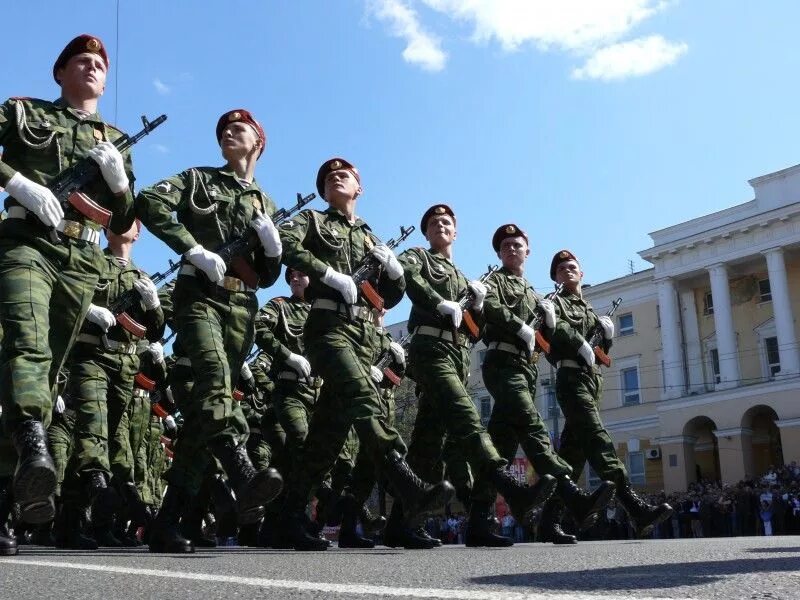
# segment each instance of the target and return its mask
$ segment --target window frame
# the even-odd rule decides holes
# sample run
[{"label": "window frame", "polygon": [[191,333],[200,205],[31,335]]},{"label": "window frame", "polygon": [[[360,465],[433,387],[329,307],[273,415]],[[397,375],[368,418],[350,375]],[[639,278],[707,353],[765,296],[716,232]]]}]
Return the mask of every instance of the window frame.
[{"label": "window frame", "polygon": [[[628,312],[620,315],[617,317],[618,327],[618,336],[621,337],[632,335],[635,333],[635,321],[632,312]],[[623,327],[622,319],[630,316],[630,327]]]}]

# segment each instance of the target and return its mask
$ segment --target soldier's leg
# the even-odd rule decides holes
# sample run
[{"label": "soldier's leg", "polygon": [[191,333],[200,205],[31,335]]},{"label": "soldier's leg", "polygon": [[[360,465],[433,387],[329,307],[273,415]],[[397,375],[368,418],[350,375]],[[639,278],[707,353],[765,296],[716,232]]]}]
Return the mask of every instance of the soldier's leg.
[{"label": "soldier's leg", "polygon": [[68,395],[75,408],[75,465],[77,477],[84,483],[91,482],[94,473],[100,474],[104,478],[110,474],[109,457],[109,442],[107,406],[108,380],[108,373],[98,361],[98,357],[78,348],[71,358],[70,373],[68,384]]},{"label": "soldier's leg", "polygon": [[[74,443],[74,439],[73,435],[75,424],[75,418],[76,414],[74,408],[67,406],[62,414],[54,416],[48,431],[48,444],[56,467],[57,477],[56,496],[60,496],[62,487],[65,477],[67,466],[73,451]],[[67,401],[71,402],[70,398]]]},{"label": "soldier's leg", "polygon": [[110,378],[108,396],[109,460],[112,473],[119,484],[134,483],[134,460],[145,429],[149,424],[149,398],[139,398],[133,403],[133,382],[138,369],[138,357],[127,355],[119,356],[119,370]]}]

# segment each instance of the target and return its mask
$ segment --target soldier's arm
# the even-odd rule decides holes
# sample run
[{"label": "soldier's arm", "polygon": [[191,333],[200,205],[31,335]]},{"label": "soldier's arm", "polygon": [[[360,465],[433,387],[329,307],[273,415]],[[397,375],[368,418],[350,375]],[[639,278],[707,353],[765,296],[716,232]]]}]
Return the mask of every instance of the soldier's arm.
[{"label": "soldier's arm", "polygon": [[432,313],[436,313],[436,307],[445,299],[437,292],[432,288],[422,274],[422,261],[419,250],[415,249],[409,249],[401,254],[398,259],[404,270],[404,276],[406,283],[406,292],[410,300],[421,309]]},{"label": "soldier's arm", "polygon": [[[108,207],[112,212],[112,216],[109,222],[109,228],[113,232],[121,235],[127,232],[131,227],[136,217],[134,206],[134,183],[135,179],[133,171],[131,150],[129,149],[123,154],[124,166],[129,183],[128,188],[123,192],[119,194],[114,194],[109,191],[108,198]],[[124,134],[120,131],[108,126],[113,133],[110,137],[110,141],[114,141]]]},{"label": "soldier's arm", "polygon": [[[273,257],[267,257],[260,246],[255,251],[254,267],[259,276],[259,287],[264,288],[272,286],[277,280],[281,271],[281,256]],[[264,210],[267,217],[270,217],[277,211],[274,203],[265,192],[262,197],[264,204]]]},{"label": "soldier's arm", "polygon": [[174,278],[173,280],[164,285],[159,288],[159,299],[165,322],[170,328],[174,330],[174,311],[173,294],[176,280]]},{"label": "soldier's arm", "polygon": [[157,306],[156,308],[144,311],[145,318],[144,319],[147,330],[146,337],[150,342],[157,342],[163,337],[166,327],[166,323],[164,313],[161,307]]},{"label": "soldier's arm", "polygon": [[256,317],[256,331],[255,342],[259,349],[265,352],[281,363],[283,363],[289,356],[292,352],[275,336],[274,331],[278,324],[279,320],[280,309],[277,300],[270,300],[259,312]]},{"label": "soldier's arm", "polygon": [[318,282],[325,273],[329,265],[314,256],[304,245],[310,229],[310,220],[314,218],[310,211],[304,210],[297,215],[280,226],[280,233],[283,249],[282,262],[287,266],[305,273],[311,280]]},{"label": "soldier's arm", "polygon": [[[385,308],[390,309],[397,305],[403,298],[406,288],[406,283],[405,278],[402,274],[397,280],[391,280],[384,269],[381,269],[377,282],[376,290],[383,299]],[[379,242],[376,237],[373,241]]]},{"label": "soldier's arm", "polygon": [[178,254],[183,254],[198,244],[196,240],[183,224],[179,222],[173,217],[173,213],[184,208],[188,202],[188,185],[189,175],[187,171],[160,182],[154,186],[143,189],[138,195],[136,201],[136,215],[149,230]]},{"label": "soldier's arm", "polygon": [[[8,100],[0,106],[0,146],[4,146],[4,142],[9,131],[11,131],[14,123],[13,118],[14,111],[12,103],[12,100]],[[2,161],[2,156],[0,153],[0,187],[5,187],[10,179],[16,172],[16,170]]]}]

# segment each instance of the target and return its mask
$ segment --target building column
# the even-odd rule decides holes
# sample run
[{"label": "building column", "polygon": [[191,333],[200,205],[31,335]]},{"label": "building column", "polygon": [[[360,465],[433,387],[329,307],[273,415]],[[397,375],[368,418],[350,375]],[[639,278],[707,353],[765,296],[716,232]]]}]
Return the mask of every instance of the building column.
[{"label": "building column", "polygon": [[794,461],[800,464],[800,418],[794,418],[775,421],[776,426],[779,428],[781,445],[783,456],[784,464],[788,464]]},{"label": "building column", "polygon": [[664,390],[662,394],[663,399],[680,398],[685,393],[686,383],[683,358],[681,350],[681,337],[680,318],[674,281],[670,278],[665,278],[657,282],[661,328],[661,335],[663,358],[663,364]]},{"label": "building column", "polygon": [[685,492],[691,482],[695,481],[695,462],[694,447],[697,441],[697,437],[680,435],[660,438],[656,440],[661,450],[664,487],[665,493],[680,492]]},{"label": "building column", "polygon": [[680,300],[682,312],[682,318],[688,377],[689,392],[702,393],[706,391],[706,384],[703,369],[703,352],[699,329],[698,313],[694,288],[680,291]]},{"label": "building column", "polygon": [[766,259],[772,299],[774,318],[777,335],[781,368],[780,376],[800,374],[800,355],[798,349],[786,271],[782,248],[773,248],[763,252]]},{"label": "building column", "polygon": [[720,477],[723,483],[733,484],[758,475],[754,472],[754,465],[752,449],[752,430],[748,428],[733,428],[722,430],[714,430],[713,434],[717,437],[720,466]]},{"label": "building column", "polygon": [[736,336],[733,324],[727,268],[722,262],[708,267],[712,292],[715,328],[720,371],[720,383],[715,387],[719,390],[732,388],[738,386],[740,382],[740,374]]}]

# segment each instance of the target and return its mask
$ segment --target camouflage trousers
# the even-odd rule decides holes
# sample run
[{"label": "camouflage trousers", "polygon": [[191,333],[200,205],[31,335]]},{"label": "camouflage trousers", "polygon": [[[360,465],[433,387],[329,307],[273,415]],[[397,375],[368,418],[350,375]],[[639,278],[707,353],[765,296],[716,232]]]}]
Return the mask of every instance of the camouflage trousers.
[{"label": "camouflage trousers", "polygon": [[[151,403],[149,395],[140,395],[136,394],[131,401],[120,429],[121,434],[127,429],[128,450],[130,454],[131,462],[130,478],[126,481],[135,483],[140,492],[146,484],[148,466],[147,461],[147,447],[150,441],[151,431],[151,417],[153,417],[151,410]],[[115,478],[119,477],[115,472]],[[126,480],[120,479],[120,483]]]},{"label": "camouflage trousers", "polygon": [[62,487],[74,447],[74,438],[73,434],[75,427],[76,413],[73,408],[67,407],[62,414],[54,414],[48,430],[48,447],[53,459],[57,475],[56,496],[60,496]]},{"label": "camouflage trousers", "polygon": [[253,423],[248,421],[250,432],[247,442],[247,451],[256,470],[262,470],[271,466],[282,470],[278,465],[282,465],[285,460],[286,435],[279,421],[274,405],[268,405],[258,421]]},{"label": "camouflage trousers", "polygon": [[[42,239],[14,239],[16,231],[27,226],[23,221],[7,219],[0,224],[0,325],[4,331],[0,351],[0,400],[6,439],[24,421],[32,419],[42,422],[46,429],[50,422],[53,403],[53,390],[59,369],[73,345],[91,301],[98,278],[98,267],[101,257],[98,247],[87,242],[68,240],[57,246]],[[11,475],[16,463],[16,455],[10,443],[0,444],[0,476]]]},{"label": "camouflage trousers", "polygon": [[[381,479],[381,470],[363,446],[359,444],[351,479],[350,490],[359,506],[369,498],[376,484],[385,484]],[[395,427],[395,401],[393,389],[381,389],[381,411],[390,427]]]},{"label": "camouflage trousers", "polygon": [[628,475],[624,464],[617,456],[613,442],[602,422],[598,408],[598,401],[602,397],[603,377],[597,370],[589,373],[581,369],[563,367],[558,369],[556,380],[556,395],[565,419],[565,423],[561,433],[558,455],[571,466],[575,480],[579,479],[587,461],[600,479],[612,481],[619,488],[628,483]]},{"label": "camouflage trousers", "polygon": [[163,493],[163,484],[162,479],[166,458],[165,451],[161,443],[161,436],[164,430],[160,418],[150,413],[146,431],[135,460],[135,475],[136,485],[143,502],[148,505],[159,506]]},{"label": "camouflage trousers", "polygon": [[279,469],[285,478],[298,469],[302,458],[305,441],[308,434],[309,422],[320,393],[320,388],[316,388],[301,382],[278,379],[272,392],[272,399],[275,415],[285,435],[284,461]]}]

